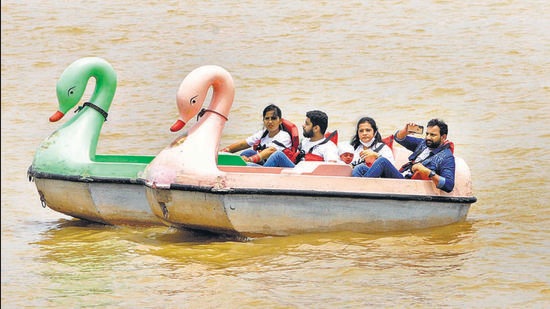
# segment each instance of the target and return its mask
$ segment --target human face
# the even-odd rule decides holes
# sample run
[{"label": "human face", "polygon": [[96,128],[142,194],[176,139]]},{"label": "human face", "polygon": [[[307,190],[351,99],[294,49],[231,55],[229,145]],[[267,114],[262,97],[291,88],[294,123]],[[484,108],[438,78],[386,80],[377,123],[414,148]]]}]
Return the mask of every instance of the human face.
[{"label": "human face", "polygon": [[303,129],[303,136],[307,138],[309,138],[313,137],[313,125],[308,117],[307,116],[305,122],[302,127]]},{"label": "human face", "polygon": [[346,153],[342,153],[340,156],[341,160],[347,164],[350,164],[352,162],[354,155],[353,153],[347,152]]},{"label": "human face", "polygon": [[359,124],[357,132],[359,138],[361,142],[366,143],[370,142],[374,137],[375,133],[376,133],[369,122],[365,122],[360,124]]},{"label": "human face", "polygon": [[442,136],[440,134],[440,128],[437,126],[430,126],[432,127],[427,127],[426,132],[426,138],[425,136],[426,145],[430,148],[434,149],[440,146],[446,139],[446,135]]},{"label": "human face", "polygon": [[270,136],[274,136],[275,134],[279,132],[281,123],[282,123],[282,119],[279,116],[275,115],[275,111],[267,111],[263,119],[264,125],[270,134]]}]

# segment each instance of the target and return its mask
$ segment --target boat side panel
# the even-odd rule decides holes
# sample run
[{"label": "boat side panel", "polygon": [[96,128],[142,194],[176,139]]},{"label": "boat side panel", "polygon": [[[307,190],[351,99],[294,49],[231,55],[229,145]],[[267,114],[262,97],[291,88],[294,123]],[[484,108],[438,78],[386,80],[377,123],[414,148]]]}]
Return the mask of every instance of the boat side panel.
[{"label": "boat side panel", "polygon": [[95,205],[102,217],[104,221],[114,225],[162,225],[160,221],[152,212],[145,194],[145,187],[141,184],[125,184],[103,183],[90,183],[90,191]]},{"label": "boat side panel", "polygon": [[178,190],[170,190],[146,187],[146,195],[150,205],[152,212],[166,224],[171,226],[205,230],[220,233],[237,234],[229,221],[224,206],[225,195],[211,194],[207,192]]},{"label": "boat side panel", "polygon": [[84,182],[77,182],[49,179],[33,178],[39,193],[44,199],[47,206],[56,211],[73,217],[101,223],[106,223],[102,218],[101,214],[95,206],[89,188],[89,184]]},{"label": "boat side panel", "polygon": [[306,196],[278,194],[240,194],[232,192],[211,192],[205,191],[153,189],[148,187],[147,193],[153,212],[167,224],[171,226],[205,230],[213,232],[247,236],[270,235],[288,235],[311,232],[353,231],[366,233],[410,230],[441,226],[463,221],[466,217],[470,204],[453,201],[445,202],[429,200],[397,200],[389,198],[324,197],[312,195]]},{"label": "boat side panel", "polygon": [[327,197],[268,196],[264,197],[262,202],[258,202],[258,196],[232,194],[226,197],[225,206],[229,220],[236,231],[243,235],[250,236],[259,234],[272,235],[288,235],[307,232],[327,232],[344,230],[367,233],[372,232],[398,231],[419,229],[440,226],[462,221],[466,218],[469,208],[469,204],[457,203],[445,203],[429,201],[402,201],[387,199],[325,198]]}]

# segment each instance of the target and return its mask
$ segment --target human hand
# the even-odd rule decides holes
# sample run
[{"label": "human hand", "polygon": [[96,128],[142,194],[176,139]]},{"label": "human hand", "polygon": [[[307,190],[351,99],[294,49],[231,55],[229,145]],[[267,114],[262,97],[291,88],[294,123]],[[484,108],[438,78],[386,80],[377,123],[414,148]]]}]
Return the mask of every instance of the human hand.
[{"label": "human hand", "polygon": [[428,176],[431,170],[426,167],[421,163],[414,163],[411,168],[411,172],[415,173],[418,172],[423,175]]},{"label": "human hand", "polygon": [[408,124],[407,133],[410,134],[423,134],[424,128],[423,126],[416,124]]},{"label": "human hand", "polygon": [[364,160],[369,157],[377,157],[380,155],[377,153],[370,149],[365,149],[367,150],[362,150],[360,153],[360,158]]},{"label": "human hand", "polygon": [[411,128],[414,126],[416,126],[416,124],[412,122],[408,122],[410,123],[406,123],[404,127],[397,132],[397,137],[398,139],[402,139],[406,137],[409,133],[409,128]]}]

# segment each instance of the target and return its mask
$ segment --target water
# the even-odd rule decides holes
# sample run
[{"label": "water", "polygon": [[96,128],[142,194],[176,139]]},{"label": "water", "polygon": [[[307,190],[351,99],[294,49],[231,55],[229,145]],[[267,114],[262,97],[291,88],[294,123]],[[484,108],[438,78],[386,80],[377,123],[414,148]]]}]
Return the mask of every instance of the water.
[{"label": "water", "polygon": [[[8,1],[2,1],[2,141],[2,308],[86,308],[95,307],[196,308],[227,308],[486,307],[544,308],[550,305],[549,217],[550,107],[550,18],[550,5],[545,1],[487,1],[479,3],[443,1],[373,1],[327,2],[185,1],[168,3],[115,1],[108,4],[98,1]],[[71,62],[85,56],[102,56],[114,66],[119,80],[116,96],[100,138],[98,153],[156,154],[177,136],[168,130],[176,118],[175,91],[188,72],[201,65],[216,64],[225,67],[235,78],[236,99],[223,135],[224,146],[259,129],[263,107],[272,102],[282,107],[284,116],[301,125],[306,111],[319,108],[329,113],[329,129],[338,129],[340,138],[352,137],[356,119],[366,114],[376,119],[383,135],[388,135],[408,121],[424,123],[435,116],[447,120],[457,153],[470,165],[477,202],[472,206],[466,222],[445,227],[409,232],[385,234],[334,233],[260,238],[246,242],[158,227],[112,227],[82,222],[41,207],[36,188],[25,176],[37,146],[61,124],[46,121],[56,108],[55,82]]]}]

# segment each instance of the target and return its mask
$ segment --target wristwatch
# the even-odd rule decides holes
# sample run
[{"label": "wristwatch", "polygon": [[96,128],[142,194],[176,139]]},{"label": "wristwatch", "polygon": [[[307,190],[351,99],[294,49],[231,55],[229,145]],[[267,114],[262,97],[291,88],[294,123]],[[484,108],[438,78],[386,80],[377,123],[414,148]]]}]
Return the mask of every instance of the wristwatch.
[{"label": "wristwatch", "polygon": [[431,170],[430,169],[429,177],[430,179],[434,176],[436,175],[435,171]]}]

